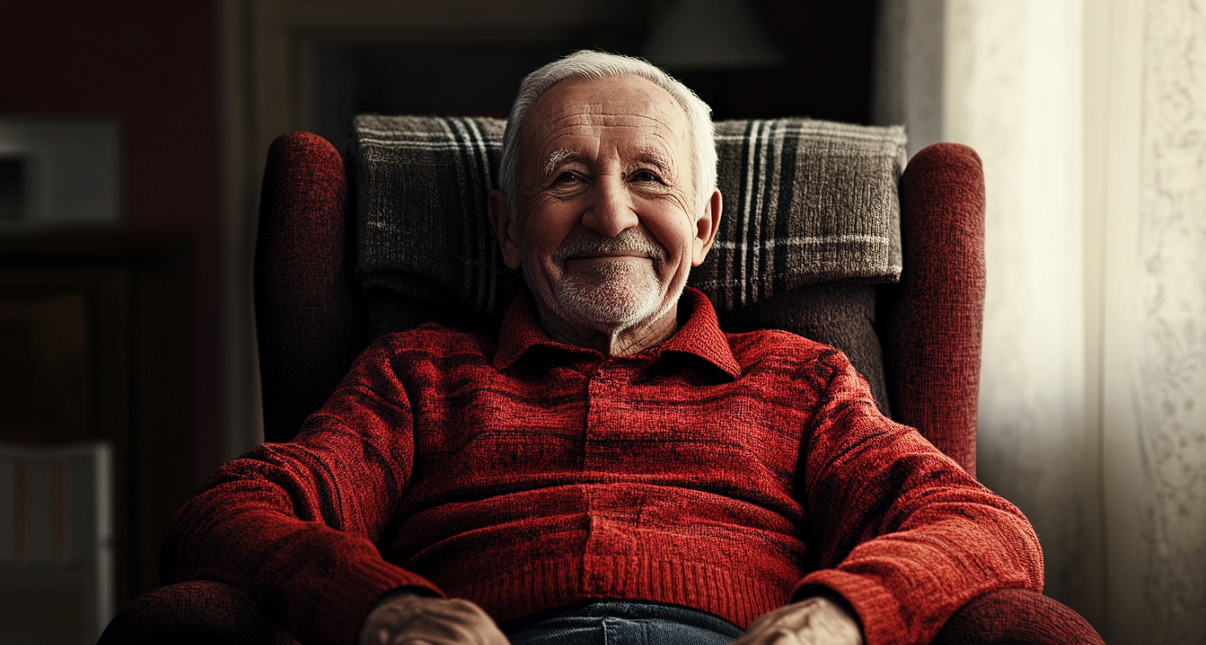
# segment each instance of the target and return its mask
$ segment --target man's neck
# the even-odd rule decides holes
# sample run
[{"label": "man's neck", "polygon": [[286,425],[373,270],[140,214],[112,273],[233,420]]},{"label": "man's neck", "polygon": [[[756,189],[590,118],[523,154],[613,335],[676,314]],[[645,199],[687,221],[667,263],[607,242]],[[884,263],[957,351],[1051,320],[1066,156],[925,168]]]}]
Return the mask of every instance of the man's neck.
[{"label": "man's neck", "polygon": [[536,308],[537,318],[541,327],[552,340],[566,344],[594,349],[609,357],[632,355],[663,343],[674,335],[678,328],[677,317],[677,302],[659,317],[651,322],[623,329],[611,330],[588,330],[573,326],[557,315],[536,298]]}]

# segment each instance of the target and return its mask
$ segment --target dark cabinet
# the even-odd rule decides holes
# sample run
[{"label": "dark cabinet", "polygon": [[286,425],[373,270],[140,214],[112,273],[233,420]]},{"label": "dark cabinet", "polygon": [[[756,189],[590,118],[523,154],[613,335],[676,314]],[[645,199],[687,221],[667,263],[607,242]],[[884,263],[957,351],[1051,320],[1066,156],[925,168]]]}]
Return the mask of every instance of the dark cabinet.
[{"label": "dark cabinet", "polygon": [[195,485],[196,433],[193,420],[192,247],[186,236],[106,230],[0,230],[0,443],[34,446],[96,440],[108,441],[112,448],[117,607],[158,585],[157,561],[164,525]]}]

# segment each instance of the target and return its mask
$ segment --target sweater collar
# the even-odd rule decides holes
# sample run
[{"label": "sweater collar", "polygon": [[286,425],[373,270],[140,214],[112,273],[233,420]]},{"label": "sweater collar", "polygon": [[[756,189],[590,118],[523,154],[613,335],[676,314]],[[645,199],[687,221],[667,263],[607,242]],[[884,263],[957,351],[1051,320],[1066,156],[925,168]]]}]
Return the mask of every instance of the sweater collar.
[{"label": "sweater collar", "polygon": [[[700,357],[735,379],[741,375],[741,369],[734,356],[724,333],[720,329],[714,307],[704,294],[688,286],[679,301],[679,320],[685,320],[673,336],[662,344],[639,353],[655,360],[667,352],[685,353]],[[593,349],[563,344],[549,338],[538,323],[533,296],[525,288],[515,299],[504,317],[500,328],[498,344],[492,363],[495,368],[501,371],[514,363],[530,349],[540,346],[603,356]]]}]

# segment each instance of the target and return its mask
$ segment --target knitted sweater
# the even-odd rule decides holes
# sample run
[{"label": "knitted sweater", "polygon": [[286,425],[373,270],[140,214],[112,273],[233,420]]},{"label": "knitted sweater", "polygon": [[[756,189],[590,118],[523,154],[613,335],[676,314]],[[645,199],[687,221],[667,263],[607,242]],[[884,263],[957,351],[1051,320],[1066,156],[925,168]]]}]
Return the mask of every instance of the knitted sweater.
[{"label": "knitted sweater", "polygon": [[709,612],[743,626],[815,585],[829,586],[852,604],[869,643],[926,643],[960,605],[985,591],[1002,587],[1042,587],[1041,551],[1030,525],[1016,508],[984,488],[914,431],[880,416],[863,381],[840,352],[785,332],[724,334],[706,297],[689,290],[680,303],[681,329],[665,343],[632,356],[614,357],[550,341],[536,322],[530,295],[523,294],[510,309],[497,338],[430,325],[383,337],[363,353],[324,407],[307,421],[293,444],[266,444],[225,465],[172,521],[163,552],[164,580],[215,579],[243,587],[304,642],[350,644],[373,602],[392,588],[415,587],[475,601],[499,622],[588,599],[613,598],[673,603]]}]

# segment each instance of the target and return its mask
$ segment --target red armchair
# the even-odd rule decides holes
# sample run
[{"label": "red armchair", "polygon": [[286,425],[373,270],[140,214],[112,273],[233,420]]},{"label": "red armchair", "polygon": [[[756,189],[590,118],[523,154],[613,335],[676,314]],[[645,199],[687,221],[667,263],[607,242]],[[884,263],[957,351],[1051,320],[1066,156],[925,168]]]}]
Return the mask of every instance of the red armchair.
[{"label": "red armchair", "polygon": [[[900,283],[876,286],[877,325],[893,418],[920,429],[928,439],[974,474],[976,419],[984,281],[984,189],[980,160],[969,147],[941,143],[921,151],[909,163],[899,183],[904,264]],[[314,135],[299,132],[282,136],[272,146],[264,179],[255,266],[256,306],[266,440],[288,441],[306,416],[318,408],[369,339],[365,299],[354,276],[355,232],[344,161],[328,142]],[[198,581],[166,586],[133,602],[119,613],[101,638],[101,644],[204,643],[295,645],[295,641],[241,590],[216,582]],[[1100,644],[1102,639],[1082,617],[1056,601],[1029,590],[1009,589],[986,594],[969,602],[951,618],[933,642],[942,645],[969,643]]]}]

